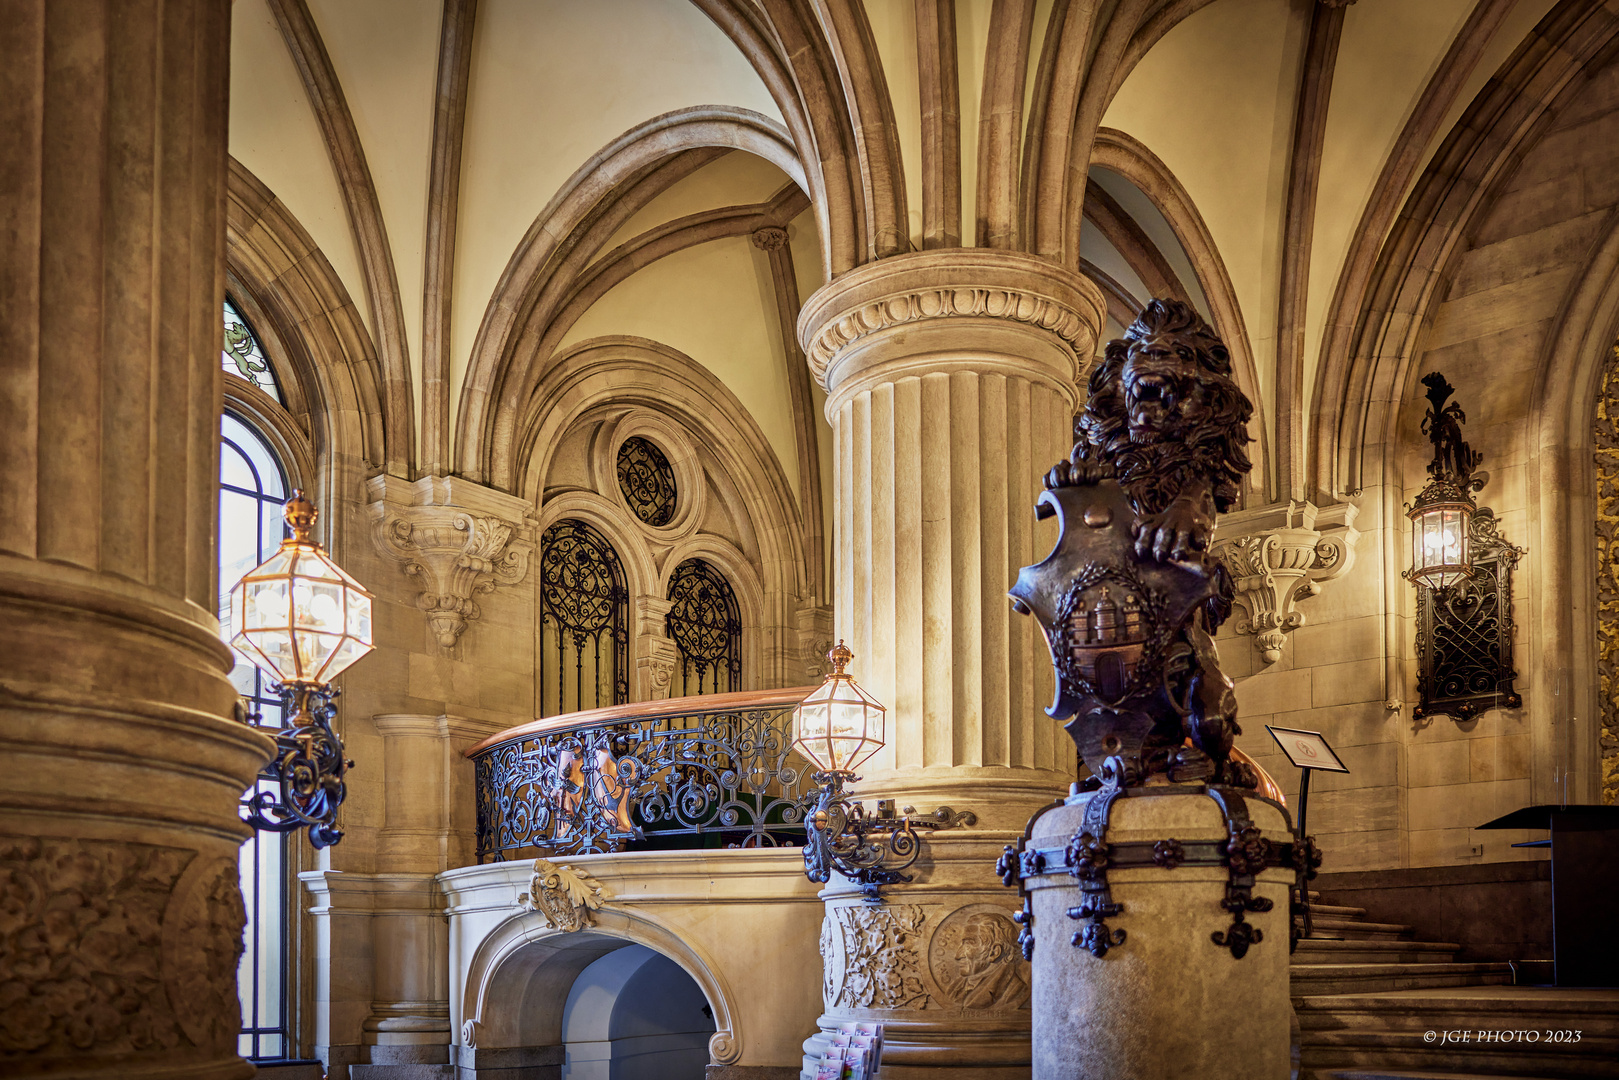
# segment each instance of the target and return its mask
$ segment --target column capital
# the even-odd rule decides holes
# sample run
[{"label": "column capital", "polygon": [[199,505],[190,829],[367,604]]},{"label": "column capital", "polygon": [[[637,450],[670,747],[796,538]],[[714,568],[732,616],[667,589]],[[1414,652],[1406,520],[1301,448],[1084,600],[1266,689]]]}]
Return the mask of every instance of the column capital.
[{"label": "column capital", "polygon": [[[1024,378],[1042,366],[1050,378],[1071,388],[1084,360],[1090,358],[1105,318],[1105,302],[1098,287],[1078,272],[1035,256],[996,249],[964,248],[908,253],[858,267],[819,290],[806,301],[798,321],[798,335],[813,372],[830,394],[840,398],[856,384],[946,370],[964,363],[981,373],[1002,358]],[[932,334],[940,339],[920,349],[916,338]]]}]

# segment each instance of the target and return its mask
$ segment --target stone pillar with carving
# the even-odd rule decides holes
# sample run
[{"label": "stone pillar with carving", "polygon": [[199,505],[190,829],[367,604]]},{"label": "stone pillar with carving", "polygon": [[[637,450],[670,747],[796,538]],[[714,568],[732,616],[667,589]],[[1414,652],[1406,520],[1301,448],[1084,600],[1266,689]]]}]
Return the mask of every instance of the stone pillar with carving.
[{"label": "stone pillar with carving", "polygon": [[634,598],[635,610],[636,701],[664,700],[672,696],[675,675],[679,661],[678,647],[668,635],[667,618],[672,605],[667,598],[648,595],[639,595]]},{"label": "stone pillar with carving", "polygon": [[235,717],[230,654],[219,637],[214,540],[219,437],[220,359],[230,4],[217,0],[177,0],[160,10],[107,3],[68,5],[26,0],[7,6],[0,41],[6,167],[0,175],[0,530],[0,805],[0,1071],[6,1077],[245,1079],[254,1070],[235,1053],[240,1019],[236,979],[245,916],[235,854],[249,830],[239,821],[237,801],[273,747]]},{"label": "stone pillar with carving", "polygon": [[1041,472],[1069,452],[1081,359],[1091,356],[1105,307],[1093,283],[1045,260],[998,249],[946,249],[887,258],[852,271],[810,297],[799,319],[799,335],[812,368],[826,388],[836,450],[835,542],[840,570],[833,586],[836,631],[856,653],[850,671],[888,710],[887,745],[864,768],[854,794],[867,802],[886,797],[925,813],[942,804],[976,813],[978,825],[930,834],[913,883],[886,887],[882,906],[867,905],[837,877],[828,889],[822,944],[826,982],[822,1032],[805,1043],[808,1065],[841,1020],[876,1020],[889,1024],[882,1071],[894,1080],[931,1076],[1028,1077],[1030,1064],[1029,972],[1015,945],[1014,906],[993,873],[996,855],[1037,809],[1065,791],[1073,775],[1073,744],[1040,710],[1050,699],[1050,663],[1037,629],[1014,613],[1005,595],[1021,566],[1039,559],[1050,546],[1032,514]]}]

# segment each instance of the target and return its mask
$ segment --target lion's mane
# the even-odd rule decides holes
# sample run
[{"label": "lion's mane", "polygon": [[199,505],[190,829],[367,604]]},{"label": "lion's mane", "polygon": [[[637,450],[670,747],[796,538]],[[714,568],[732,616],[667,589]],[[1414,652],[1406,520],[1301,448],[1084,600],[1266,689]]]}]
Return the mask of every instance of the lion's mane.
[{"label": "lion's mane", "polygon": [[[1110,466],[1140,514],[1161,513],[1194,478],[1209,481],[1218,511],[1225,512],[1237,503],[1242,480],[1251,467],[1246,448],[1252,405],[1231,377],[1230,353],[1215,332],[1190,306],[1175,300],[1152,300],[1121,338],[1110,342],[1089,380],[1089,400],[1076,422],[1076,436],[1089,444],[1087,458]],[[1129,428],[1123,369],[1132,352],[1153,337],[1168,337],[1201,389],[1200,416],[1145,443],[1134,441]]]}]

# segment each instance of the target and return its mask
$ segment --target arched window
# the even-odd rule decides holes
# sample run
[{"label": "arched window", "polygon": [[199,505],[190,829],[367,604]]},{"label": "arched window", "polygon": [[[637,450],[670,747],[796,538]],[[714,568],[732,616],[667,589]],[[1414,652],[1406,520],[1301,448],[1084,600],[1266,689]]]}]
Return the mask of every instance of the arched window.
[{"label": "arched window", "polygon": [[[285,1059],[295,1053],[289,1029],[287,1001],[288,870],[286,834],[256,833],[239,850],[240,883],[249,916],[244,935],[246,946],[237,973],[242,1016],[237,1052],[248,1058],[269,1061]],[[245,420],[227,410],[221,420],[219,534],[217,539],[219,617],[227,641],[231,634],[228,592],[240,577],[270,556],[286,534],[282,507],[289,494],[289,479],[269,442]],[[225,304],[225,370],[253,382],[280,401],[280,394],[260,346],[228,299]],[[282,706],[257,668],[238,654],[230,678],[267,733],[281,728]],[[237,369],[232,356],[254,358],[257,371]]]},{"label": "arched window", "polygon": [[275,399],[278,404],[286,404],[273,371],[261,344],[232,300],[227,295],[223,307],[224,331],[222,357],[222,365],[225,371],[249,382]]},{"label": "arched window", "polygon": [[571,519],[554,523],[542,536],[539,573],[541,636],[539,666],[541,716],[628,703],[627,621],[628,591],[619,557],[605,537],[586,522]]},{"label": "arched window", "polygon": [[671,697],[741,690],[741,619],[733,589],[719,571],[702,559],[690,559],[678,565],[670,579],[669,594],[671,606],[667,619],[668,630],[680,653],[679,679],[671,689]]}]

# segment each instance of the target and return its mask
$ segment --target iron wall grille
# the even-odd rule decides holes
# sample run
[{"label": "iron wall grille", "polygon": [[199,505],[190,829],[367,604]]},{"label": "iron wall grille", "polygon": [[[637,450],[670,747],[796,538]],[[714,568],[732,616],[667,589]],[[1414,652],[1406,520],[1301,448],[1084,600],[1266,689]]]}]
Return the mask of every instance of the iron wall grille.
[{"label": "iron wall grille", "polygon": [[640,436],[633,436],[620,445],[617,457],[617,472],[620,489],[625,501],[637,518],[650,526],[661,527],[673,519],[677,496],[674,472],[667,458],[655,444]]},{"label": "iron wall grille", "polygon": [[669,634],[680,654],[680,684],[671,689],[671,696],[741,691],[741,620],[734,592],[722,574],[701,558],[680,563],[671,577],[669,589],[670,610],[666,620]]},{"label": "iron wall grille", "polygon": [[1470,534],[1473,556],[1472,576],[1444,589],[1419,588],[1417,640],[1419,704],[1413,710],[1414,720],[1446,714],[1462,722],[1492,708],[1519,708],[1523,702],[1514,687],[1512,574],[1523,551],[1500,537],[1497,520],[1490,508],[1481,508],[1473,514]]},{"label": "iron wall grille", "polygon": [[563,520],[551,526],[542,536],[539,580],[541,620],[540,677],[540,716],[628,703],[627,622],[628,593],[619,557],[604,536],[582,520]]},{"label": "iron wall grille", "polygon": [[816,796],[805,764],[792,749],[792,705],[689,712],[521,737],[490,746],[475,757],[477,805],[477,853],[479,862],[613,851],[803,844],[805,800]]}]

